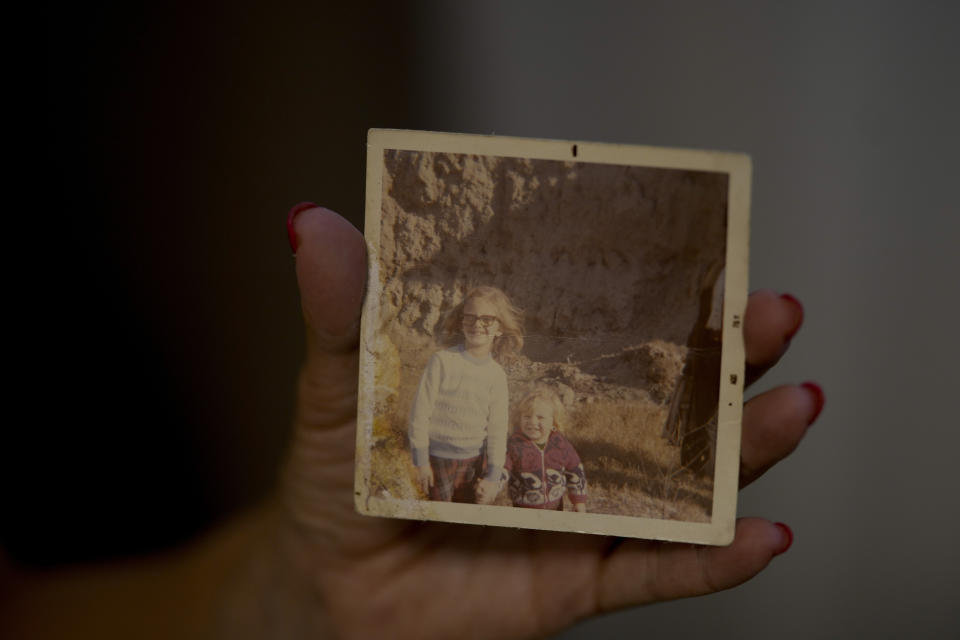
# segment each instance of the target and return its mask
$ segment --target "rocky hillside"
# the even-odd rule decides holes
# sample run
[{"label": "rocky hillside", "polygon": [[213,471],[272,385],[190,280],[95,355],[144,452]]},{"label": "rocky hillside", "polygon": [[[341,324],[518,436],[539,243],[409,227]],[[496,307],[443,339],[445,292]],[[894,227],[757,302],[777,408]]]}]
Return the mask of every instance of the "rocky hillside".
[{"label": "rocky hillside", "polygon": [[[725,174],[568,162],[388,150],[385,161],[380,257],[382,324],[405,364],[415,351],[432,351],[442,318],[472,286],[489,283],[504,290],[525,313],[525,356],[534,363],[554,363],[554,373],[575,364],[581,376],[646,390],[660,403],[672,388],[687,336],[695,320],[705,266],[723,261],[727,180]],[[553,375],[557,379],[572,379],[569,373]]]}]

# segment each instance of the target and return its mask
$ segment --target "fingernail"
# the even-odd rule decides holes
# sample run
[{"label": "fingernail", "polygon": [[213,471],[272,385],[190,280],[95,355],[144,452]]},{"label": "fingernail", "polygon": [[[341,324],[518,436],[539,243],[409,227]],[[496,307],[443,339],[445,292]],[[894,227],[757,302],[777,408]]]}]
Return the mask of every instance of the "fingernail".
[{"label": "fingernail", "polygon": [[802,325],[804,317],[804,309],[802,303],[794,296],[788,293],[783,293],[780,297],[793,305],[795,309],[795,321],[793,329],[789,331],[786,337],[787,341],[795,335]]},{"label": "fingernail", "polygon": [[319,207],[315,203],[309,202],[302,202],[293,206],[289,212],[287,218],[287,229],[289,242],[294,255],[296,255],[297,249],[297,240],[294,228],[294,220],[297,215],[304,210]]},{"label": "fingernail", "polygon": [[775,522],[775,526],[781,530],[782,543],[780,549],[774,553],[775,556],[783,554],[793,545],[794,535],[789,526],[781,522]]},{"label": "fingernail", "polygon": [[808,426],[815,421],[822,411],[825,404],[825,395],[823,390],[819,384],[808,380],[800,385],[804,388],[813,396],[816,408],[813,415],[808,422]]}]

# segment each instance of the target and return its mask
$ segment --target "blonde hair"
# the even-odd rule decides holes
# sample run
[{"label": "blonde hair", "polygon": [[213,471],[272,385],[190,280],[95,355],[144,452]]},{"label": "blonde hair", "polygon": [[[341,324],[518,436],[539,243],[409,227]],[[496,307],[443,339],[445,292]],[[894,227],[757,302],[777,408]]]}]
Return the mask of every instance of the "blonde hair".
[{"label": "blonde hair", "polygon": [[514,411],[514,430],[518,430],[520,423],[520,419],[525,412],[532,410],[533,404],[538,400],[544,402],[550,406],[553,412],[553,426],[557,431],[561,432],[565,430],[567,419],[566,412],[563,404],[558,395],[547,387],[539,387],[528,394],[519,401]]},{"label": "blonde hair", "polygon": [[469,300],[479,298],[491,302],[497,310],[497,317],[501,334],[494,339],[491,351],[494,358],[501,364],[519,355],[523,345],[523,328],[522,311],[514,305],[503,291],[495,287],[485,285],[472,288],[460,303],[447,314],[442,326],[443,332],[442,341],[446,346],[458,343],[463,337],[462,325],[465,305]]}]

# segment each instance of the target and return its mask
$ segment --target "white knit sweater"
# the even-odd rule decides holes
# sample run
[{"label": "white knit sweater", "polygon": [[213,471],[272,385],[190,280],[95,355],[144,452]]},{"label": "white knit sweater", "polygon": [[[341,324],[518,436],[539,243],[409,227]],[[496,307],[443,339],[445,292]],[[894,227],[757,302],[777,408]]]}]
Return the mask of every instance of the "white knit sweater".
[{"label": "white knit sweater", "polygon": [[499,479],[504,464],[508,422],[508,398],[507,379],[504,370],[492,357],[476,358],[467,353],[462,345],[437,352],[431,358],[422,377],[412,409],[409,430],[413,461],[416,466],[428,464],[430,455],[443,458],[464,459],[478,455],[486,439],[488,464],[486,478]]}]

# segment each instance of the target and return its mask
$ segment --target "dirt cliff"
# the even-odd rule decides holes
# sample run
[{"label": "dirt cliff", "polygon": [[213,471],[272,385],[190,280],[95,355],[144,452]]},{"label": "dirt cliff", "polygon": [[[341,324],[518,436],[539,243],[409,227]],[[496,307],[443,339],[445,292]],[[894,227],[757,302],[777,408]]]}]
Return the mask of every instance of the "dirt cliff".
[{"label": "dirt cliff", "polygon": [[525,313],[525,355],[536,362],[596,362],[596,373],[618,371],[611,354],[623,353],[633,364],[650,340],[683,345],[696,317],[705,266],[723,261],[727,180],[725,174],[570,162],[398,151],[386,152],[381,237],[382,318],[399,347],[428,347],[443,317],[473,285],[489,284],[502,288]]}]

